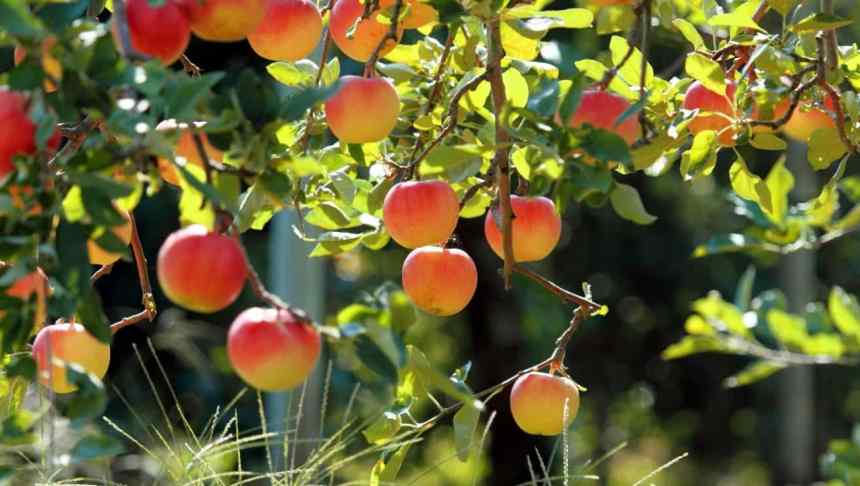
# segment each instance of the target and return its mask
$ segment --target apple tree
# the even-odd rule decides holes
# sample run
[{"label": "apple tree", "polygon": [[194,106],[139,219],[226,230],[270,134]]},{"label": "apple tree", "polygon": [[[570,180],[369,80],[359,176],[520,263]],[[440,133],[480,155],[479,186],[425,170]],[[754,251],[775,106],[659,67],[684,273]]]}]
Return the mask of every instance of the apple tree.
[{"label": "apple tree", "polygon": [[[492,396],[509,393],[514,420],[527,434],[562,434],[589,398],[566,369],[566,351],[580,323],[611,311],[592,298],[587,282],[579,292],[563,288],[528,266],[555,250],[570,206],[612,207],[620,225],[650,225],[656,218],[627,176],[636,173],[688,181],[728,174],[735,212],[749,220],[746,227],[702,241],[694,258],[732,251],[769,258],[824,245],[860,228],[860,184],[844,173],[859,141],[860,52],[856,45],[838,45],[837,31],[852,22],[838,15],[831,0],[814,9],[792,0],[587,0],[576,6],[513,0],[329,0],[174,0],[72,1],[0,0],[0,43],[14,50],[14,65],[0,75],[0,284],[3,441],[24,440],[35,425],[22,401],[28,389],[47,395],[61,412],[81,424],[103,413],[105,377],[113,334],[157,318],[154,283],[175,306],[203,314],[224,310],[247,285],[259,302],[236,316],[226,339],[232,369],[252,388],[263,391],[295,389],[312,373],[324,346],[345,366],[382,385],[390,407],[363,434],[372,445],[407,440],[452,417],[460,453],[469,449]],[[855,364],[860,357],[860,304],[839,286],[806,315],[791,314],[777,291],[752,297],[752,270],[740,282],[733,302],[713,292],[693,303],[683,339],[663,352],[668,359],[709,351],[750,356],[759,360],[726,383],[744,386],[790,365]],[[546,342],[546,358],[492,387],[477,392],[468,385],[468,369],[438,370],[418,347],[402,345],[410,308],[437,316],[455,315],[469,305],[481,272],[497,273],[508,289],[517,272],[571,307],[569,325],[555,342]],[[399,289],[381,293],[375,306],[355,303],[323,323],[270,292],[248,258],[242,235],[262,230],[280,210],[298,214],[295,237],[315,245],[308,258],[324,258],[363,248],[373,251],[395,244],[408,249]],[[165,239],[158,254],[144,254],[133,211],[140,201],[161,191],[176,191],[182,228]],[[136,262],[141,308],[122,319],[109,323],[93,285],[121,258]],[[217,45],[246,39],[259,56],[270,61],[263,73],[244,67],[204,73],[184,53],[192,36]],[[595,28],[608,42],[598,58],[576,60],[566,71],[540,57],[543,40],[557,31]],[[796,179],[785,163],[786,138],[809,144],[809,165],[831,177],[814,199],[792,204],[788,196]],[[483,217],[486,243],[498,257],[498,268],[479,268],[457,242],[458,220]],[[658,74],[650,62],[652,36],[671,35],[686,46],[675,70]],[[394,481],[412,441],[381,451],[370,481]],[[777,154],[767,173],[754,173],[742,155],[749,149]],[[432,416],[413,417],[411,404],[428,398],[440,406]],[[357,62],[364,68],[348,74],[344,68]]]}]

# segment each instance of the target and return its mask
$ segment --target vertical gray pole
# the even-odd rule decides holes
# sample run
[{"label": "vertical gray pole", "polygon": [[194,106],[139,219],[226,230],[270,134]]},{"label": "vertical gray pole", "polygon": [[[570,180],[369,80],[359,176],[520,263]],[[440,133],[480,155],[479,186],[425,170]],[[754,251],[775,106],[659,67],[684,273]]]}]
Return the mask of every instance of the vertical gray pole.
[{"label": "vertical gray pole", "polygon": [[[788,484],[809,484],[814,478],[815,464],[814,369],[810,367],[793,367],[778,374],[779,418],[778,438],[780,474]],[[780,287],[784,290],[792,312],[802,313],[807,304],[816,300],[816,252],[803,250],[783,257],[779,269]],[[792,142],[789,147],[787,165],[795,176],[795,194],[801,200],[808,200],[815,196],[818,190],[817,177],[807,162],[805,145]]]},{"label": "vertical gray pole", "polygon": [[[287,302],[305,310],[317,322],[324,318],[324,260],[307,257],[314,245],[305,242],[296,237],[292,228],[298,217],[295,212],[286,210],[276,215],[270,223],[269,268],[270,290]],[[306,385],[299,433],[295,434],[296,418],[302,387],[290,392],[265,394],[265,402],[267,423],[270,432],[282,433],[286,430],[290,433],[289,437],[316,438],[320,429],[320,410],[322,383],[321,369],[325,366],[319,364]],[[283,440],[270,441],[273,462],[276,470],[283,470],[290,466],[284,459]],[[296,459],[299,464],[308,452],[309,447],[303,447],[296,451]],[[288,444],[287,448],[291,449],[296,445]],[[294,451],[288,451],[288,455],[292,455]]]}]

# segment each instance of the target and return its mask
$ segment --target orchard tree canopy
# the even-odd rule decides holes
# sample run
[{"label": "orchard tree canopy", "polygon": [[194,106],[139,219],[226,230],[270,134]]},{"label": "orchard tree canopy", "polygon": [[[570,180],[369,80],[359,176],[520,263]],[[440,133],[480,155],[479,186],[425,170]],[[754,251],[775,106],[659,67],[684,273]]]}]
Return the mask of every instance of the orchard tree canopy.
[{"label": "orchard tree canopy", "polygon": [[[202,315],[222,311],[235,301],[247,284],[259,303],[237,314],[227,336],[227,361],[250,388],[268,392],[297,389],[310,376],[323,350],[384,396],[389,408],[362,430],[378,459],[370,474],[372,484],[395,480],[413,440],[452,415],[459,455],[466,460],[492,397],[505,391],[516,423],[528,434],[564,434],[589,396],[566,370],[566,351],[580,323],[612,311],[592,297],[588,283],[575,290],[562,288],[531,266],[557,249],[569,209],[611,207],[619,225],[650,225],[660,217],[636,188],[636,173],[685,185],[711,176],[729,177],[734,214],[745,218],[747,226],[701,240],[691,258],[739,251],[764,260],[824,246],[860,228],[860,177],[845,174],[860,141],[860,49],[838,43],[837,33],[853,21],[839,15],[832,0],[817,2],[789,0],[585,0],[576,4],[544,0],[265,0],[0,0],[0,44],[8,48],[8,69],[0,74],[0,335],[1,442],[29,441],[36,422],[24,402],[29,389],[50,397],[58,412],[82,427],[103,414],[111,338],[126,327],[153,322],[158,314],[154,285],[176,306]],[[732,300],[701,288],[680,341],[662,352],[667,360],[709,351],[757,358],[726,384],[748,385],[791,365],[856,364],[860,358],[860,303],[838,285],[805,315],[793,314],[776,291],[752,297],[754,271],[744,275]],[[545,342],[546,358],[491,387],[476,392],[468,383],[469,368],[439,369],[418,346],[403,344],[417,312],[446,318],[467,309],[483,273],[497,274],[507,289],[519,273],[570,307],[570,323],[556,341]],[[397,245],[408,249],[401,280],[320,320],[269,291],[243,245],[243,235],[265,229],[276,212],[297,214],[294,237],[314,245],[308,257],[321,258]],[[162,191],[174,192],[182,228],[168,237],[157,254],[145,254],[133,212],[140,202]],[[110,323],[94,285],[120,258],[137,264],[140,309]],[[214,49],[244,39],[267,64],[264,71],[238,65],[223,71],[202,71],[185,52],[193,36]],[[787,140],[808,144],[808,165],[829,179],[810,200],[791,203],[796,176],[786,163]],[[459,243],[458,222],[482,217],[487,246],[499,257],[496,268],[479,267]],[[549,38],[593,28],[607,46],[594,58],[568,59],[553,50]],[[660,73],[652,66],[653,38],[677,43],[683,54]],[[428,416],[413,417],[413,405],[426,399],[439,406]],[[758,150],[773,153],[768,167],[746,163]],[[321,464],[305,480],[324,480],[334,473]],[[16,468],[0,460],[0,477]]]}]

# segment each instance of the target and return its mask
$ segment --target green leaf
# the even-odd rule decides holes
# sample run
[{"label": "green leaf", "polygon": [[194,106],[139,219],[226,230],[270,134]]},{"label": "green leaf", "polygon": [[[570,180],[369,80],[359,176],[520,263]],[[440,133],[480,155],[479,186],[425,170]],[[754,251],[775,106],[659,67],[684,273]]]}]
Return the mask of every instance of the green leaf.
[{"label": "green leaf", "polygon": [[672,20],[672,25],[679,30],[686,40],[692,44],[693,49],[703,49],[705,46],[703,39],[694,25],[686,20],[679,18]]},{"label": "green leaf", "polygon": [[834,216],[839,208],[839,201],[838,184],[844,173],[847,164],[847,160],[843,158],[837,170],[816,198],[803,204],[805,212],[810,224],[815,226],[824,227],[830,226]]},{"label": "green leaf", "polygon": [[773,167],[766,178],[766,183],[771,196],[771,206],[769,211],[766,207],[761,207],[774,223],[781,225],[783,224],[788,211],[789,202],[788,195],[794,186],[794,177],[790,171],[785,167],[785,161],[783,157]]},{"label": "green leaf", "polygon": [[571,8],[563,10],[553,10],[541,11],[536,9],[531,5],[523,5],[503,11],[502,18],[509,19],[528,19],[533,23],[533,27],[537,29],[546,30],[554,28],[562,28],[579,29],[592,27],[594,18],[590,10],[582,8]]},{"label": "green leaf", "polygon": [[761,150],[778,151],[782,151],[786,150],[787,146],[786,142],[778,136],[768,132],[758,132],[760,133],[755,133],[749,143],[754,147]]},{"label": "green leaf", "polygon": [[433,149],[421,163],[421,176],[442,176],[450,182],[454,183],[463,181],[479,173],[483,161],[481,148],[472,144],[454,146],[440,145]]},{"label": "green leaf", "polygon": [[464,404],[456,413],[453,418],[453,422],[456,450],[457,456],[460,461],[465,462],[468,460],[471,449],[473,436],[477,427],[481,412],[479,409],[468,404]]},{"label": "green leaf", "polygon": [[339,86],[339,80],[328,86],[304,88],[291,96],[282,104],[280,110],[280,116],[287,121],[294,121],[303,118],[308,109],[316,104],[326,100],[338,90]]},{"label": "green leaf", "polygon": [[381,416],[362,431],[368,443],[375,445],[382,445],[388,443],[397,435],[401,428],[402,422],[400,415],[387,409]]},{"label": "green leaf", "polygon": [[514,107],[525,107],[529,96],[529,89],[528,84],[524,76],[516,69],[511,68],[506,70],[502,75],[503,83],[505,86],[505,92],[508,102]]},{"label": "green leaf", "polygon": [[767,183],[748,169],[746,162],[738,152],[737,158],[730,168],[729,173],[732,188],[737,195],[747,200],[755,202],[767,212],[772,211],[772,205],[770,192]]},{"label": "green leaf", "polygon": [[354,340],[357,354],[362,363],[375,373],[387,383],[394,384],[398,383],[398,371],[397,367],[375,341],[366,335],[359,335]]},{"label": "green leaf", "polygon": [[723,386],[727,388],[735,388],[745,386],[764,379],[785,368],[785,364],[761,360],[755,362],[737,373],[727,378],[723,381]]},{"label": "green leaf", "polygon": [[11,35],[34,39],[38,38],[41,34],[43,29],[39,21],[31,14],[27,1],[23,0],[0,0],[0,31],[4,31]]},{"label": "green leaf", "polygon": [[292,87],[306,87],[313,86],[317,73],[318,69],[317,65],[312,61],[305,59],[295,62],[282,61],[271,63],[266,68],[269,74],[280,83]]},{"label": "green leaf", "polygon": [[818,128],[810,136],[809,141],[808,158],[811,166],[816,170],[822,170],[830,167],[833,161],[838,160],[846,154],[847,149],[841,139],[837,128]]},{"label": "green leaf", "polygon": [[795,7],[796,7],[800,0],[767,0],[769,5],[783,16],[788,16]]},{"label": "green leaf", "polygon": [[831,30],[842,28],[853,24],[853,20],[835,15],[824,13],[816,13],[803,19],[791,26],[791,30],[797,33],[814,31]]},{"label": "green leaf", "polygon": [[716,165],[718,148],[716,131],[706,130],[696,134],[690,149],[683,153],[682,158],[682,162],[680,167],[681,173],[685,180],[689,180],[699,176],[705,176],[710,175]]},{"label": "green leaf", "polygon": [[403,464],[407,454],[413,443],[408,442],[389,455],[384,453],[382,458],[377,461],[371,471],[370,486],[379,486],[387,484],[394,484],[398,474]]},{"label": "green leaf", "polygon": [[[639,86],[641,77],[642,59],[642,53],[638,48],[633,47],[632,53],[627,57],[631,47],[626,39],[620,36],[612,36],[609,47],[612,60],[614,66],[620,66],[626,57],[627,61],[618,70],[617,76],[630,86]],[[653,68],[646,62],[645,71],[645,88],[651,87],[654,77]]]},{"label": "green leaf", "polygon": [[840,287],[836,286],[831,291],[828,298],[828,311],[832,319],[834,324],[841,333],[854,338],[860,341],[860,305],[854,295],[848,294],[845,290]]},{"label": "green leaf", "polygon": [[624,184],[616,182],[615,186],[610,194],[610,201],[616,213],[626,219],[641,225],[649,225],[656,221],[657,217],[648,213],[643,204],[639,193],[634,187]]},{"label": "green leaf", "polygon": [[420,380],[426,387],[437,389],[448,395],[454,399],[463,402],[465,406],[471,406],[479,410],[483,410],[483,404],[473,396],[470,392],[455,384],[449,377],[442,374],[434,369],[424,353],[412,345],[407,345],[407,364],[406,368],[416,373]]},{"label": "green leaf", "polygon": [[692,306],[693,310],[698,313],[711,325],[719,330],[728,332],[732,334],[746,338],[751,338],[751,332],[744,322],[742,313],[737,307],[723,300],[719,293],[712,291],[707,297],[696,300]]},{"label": "green leaf", "polygon": [[72,395],[70,400],[62,404],[61,409],[63,415],[71,420],[72,427],[79,428],[88,423],[93,419],[102,415],[107,405],[107,396],[102,383],[96,376],[89,373],[78,365],[74,363],[65,363],[68,382],[77,386],[78,390]]},{"label": "green leaf", "polygon": [[719,339],[713,336],[685,336],[678,342],[669,346],[662,352],[661,357],[665,360],[677,359],[695,354],[710,352],[725,351],[727,348]]},{"label": "green leaf", "polygon": [[806,341],[810,338],[806,328],[806,323],[803,317],[791,314],[778,309],[771,309],[766,315],[769,328],[778,341],[787,347],[799,350],[803,348]]},{"label": "green leaf", "polygon": [[697,53],[693,53],[687,56],[685,63],[685,70],[688,75],[694,79],[699,81],[708,89],[723,96],[726,96],[726,84],[725,75],[723,69],[719,63],[703,55]]},{"label": "green leaf", "polygon": [[115,438],[104,434],[89,434],[80,439],[71,450],[71,458],[73,463],[88,461],[96,459],[115,457],[125,451],[123,444]]},{"label": "green leaf", "polygon": [[743,312],[749,309],[752,298],[752,292],[756,274],[756,267],[753,265],[749,265],[740,279],[735,292],[734,305]]},{"label": "green leaf", "polygon": [[760,0],[748,0],[735,9],[733,12],[720,14],[708,17],[707,25],[716,26],[752,29],[760,31],[764,31],[753,19],[754,13],[760,4]]}]

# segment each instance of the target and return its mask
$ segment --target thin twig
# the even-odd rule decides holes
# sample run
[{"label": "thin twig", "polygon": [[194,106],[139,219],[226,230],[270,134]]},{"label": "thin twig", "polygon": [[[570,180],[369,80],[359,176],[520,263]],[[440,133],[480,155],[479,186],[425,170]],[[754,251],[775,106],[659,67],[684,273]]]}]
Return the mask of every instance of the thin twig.
[{"label": "thin twig", "polygon": [[90,284],[93,284],[102,277],[111,273],[114,263],[103,265],[95,272],[91,275],[90,280]]},{"label": "thin twig", "polygon": [[120,330],[124,328],[138,323],[144,321],[151,321],[149,312],[146,310],[142,311],[129,317],[126,317],[114,323],[110,326],[112,334],[116,333]]},{"label": "thin twig", "polygon": [[258,273],[249,262],[248,267],[248,280],[254,293],[265,303],[275,308],[288,311],[298,319],[311,324],[311,319],[305,311],[296,307],[287,304],[281,298],[267,290]]},{"label": "thin twig", "polygon": [[[437,69],[433,79],[433,86],[428,97],[427,103],[423,111],[423,115],[429,115],[433,111],[436,101],[441,93],[441,89],[444,82],[442,76],[445,70],[455,35],[457,31],[450,28]],[[418,153],[422,150],[424,142],[423,132],[417,138],[410,160],[415,160]]]},{"label": "thin twig", "polygon": [[364,74],[367,77],[372,77],[375,72],[375,66],[384,48],[389,41],[397,42],[399,38],[399,19],[404,0],[395,0],[390,27],[375,49],[365,65]]},{"label": "thin twig", "polygon": [[488,38],[488,48],[487,77],[491,87],[495,120],[495,153],[493,163],[496,170],[498,198],[498,204],[500,212],[500,225],[503,238],[502,252],[504,261],[503,272],[504,285],[508,291],[511,287],[511,276],[513,272],[514,262],[512,231],[513,216],[511,204],[510,170],[508,158],[510,146],[510,137],[504,125],[506,95],[504,82],[502,78],[501,60],[505,56],[501,42],[500,22],[497,18],[487,22]]},{"label": "thin twig", "polygon": [[515,265],[514,271],[536,282],[568,304],[574,304],[585,308],[591,313],[601,309],[601,305],[588,298],[565,289],[537,273],[521,265]]},{"label": "thin twig", "polygon": [[201,71],[200,67],[191,61],[185,53],[180,56],[180,60],[186,73],[193,77],[198,77],[201,75]]}]

